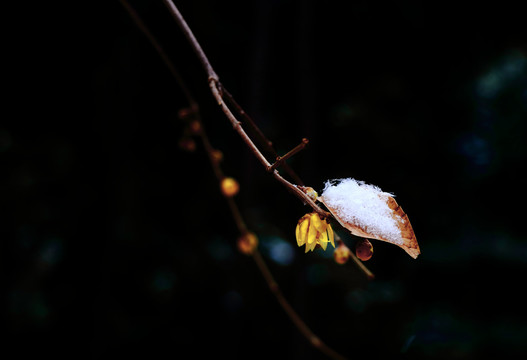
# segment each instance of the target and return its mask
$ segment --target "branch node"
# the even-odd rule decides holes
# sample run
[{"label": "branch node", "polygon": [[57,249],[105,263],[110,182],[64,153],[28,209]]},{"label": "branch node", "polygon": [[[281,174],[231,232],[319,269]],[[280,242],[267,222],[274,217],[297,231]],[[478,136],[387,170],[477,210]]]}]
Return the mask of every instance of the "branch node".
[{"label": "branch node", "polygon": [[211,74],[208,77],[209,84],[211,82],[217,83],[215,84],[219,84],[219,78],[218,76],[215,72]]},{"label": "branch node", "polygon": [[217,89],[218,93],[222,99],[224,96],[223,86],[219,80],[219,78],[215,73],[211,75],[208,78],[209,85],[212,86]]}]

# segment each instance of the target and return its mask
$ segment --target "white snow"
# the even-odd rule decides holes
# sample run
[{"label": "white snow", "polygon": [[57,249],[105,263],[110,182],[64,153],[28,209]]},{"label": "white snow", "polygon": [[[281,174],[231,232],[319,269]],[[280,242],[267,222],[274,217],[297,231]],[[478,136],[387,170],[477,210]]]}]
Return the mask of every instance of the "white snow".
[{"label": "white snow", "polygon": [[345,179],[331,180],[326,182],[322,195],[325,203],[335,211],[340,218],[346,222],[358,225],[370,234],[383,238],[397,244],[402,244],[402,239],[401,232],[397,225],[397,221],[392,215],[393,211],[389,207],[387,203],[387,197],[393,195],[382,191],[379,187],[372,185],[350,178]]}]

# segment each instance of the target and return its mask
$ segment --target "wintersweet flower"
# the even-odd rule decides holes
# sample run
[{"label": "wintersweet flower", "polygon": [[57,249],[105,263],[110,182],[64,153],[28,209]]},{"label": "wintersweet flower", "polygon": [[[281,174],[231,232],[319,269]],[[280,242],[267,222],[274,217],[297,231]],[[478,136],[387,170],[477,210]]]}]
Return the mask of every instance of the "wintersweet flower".
[{"label": "wintersweet flower", "polygon": [[306,254],[309,250],[313,251],[317,244],[321,246],[326,251],[328,241],[335,247],[334,238],[334,234],[331,226],[325,219],[321,219],[317,213],[313,212],[305,215],[299,220],[296,229],[296,235],[297,243],[299,247],[306,245]]}]

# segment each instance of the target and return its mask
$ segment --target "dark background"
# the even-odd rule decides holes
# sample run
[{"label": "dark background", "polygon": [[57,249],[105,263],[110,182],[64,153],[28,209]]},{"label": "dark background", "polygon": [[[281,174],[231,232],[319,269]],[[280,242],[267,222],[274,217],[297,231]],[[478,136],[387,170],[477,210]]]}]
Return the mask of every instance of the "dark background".
[{"label": "dark background", "polygon": [[[249,152],[215,104],[207,86],[205,73],[161,1],[130,1],[157,36],[199,102],[211,142],[224,153],[223,171],[239,180],[242,189],[236,199],[249,227],[259,235],[261,250],[284,293],[305,321],[326,343],[348,357],[385,355],[413,359],[468,359],[526,354],[525,279],[527,267],[527,241],[524,228],[527,98],[527,63],[525,22],[518,2],[318,1],[269,0],[239,1],[178,1],[178,5],[226,87],[255,119],[282,155],[306,137],[310,146],[289,162],[306,182],[320,192],[326,179],[355,177],[394,193],[409,216],[423,253],[415,261],[394,245],[374,242],[374,257],[366,263],[377,277],[369,283],[353,264],[339,266],[331,260],[332,249],[306,254],[295,245],[294,230],[297,220],[310,210],[271,178]],[[21,357],[28,354],[94,358],[193,358],[203,356],[241,358],[323,358],[296,330],[274,298],[252,260],[236,251],[237,231],[201,145],[189,153],[177,146],[186,129],[176,114],[189,104],[159,57],[116,0],[81,4],[34,4],[5,14],[13,20],[5,44],[11,65],[6,67],[7,109],[0,124],[0,140],[4,306],[8,342]],[[337,228],[351,248],[356,241]]]}]

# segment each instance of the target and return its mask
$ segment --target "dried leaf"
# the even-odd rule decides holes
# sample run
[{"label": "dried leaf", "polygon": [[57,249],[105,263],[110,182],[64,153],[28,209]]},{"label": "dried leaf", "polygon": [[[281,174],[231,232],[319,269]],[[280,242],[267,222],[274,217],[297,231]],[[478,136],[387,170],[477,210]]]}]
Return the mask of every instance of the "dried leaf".
[{"label": "dried leaf", "polygon": [[[373,226],[365,226],[360,220],[361,213],[353,214],[344,213],[340,207],[331,205],[332,201],[328,201],[323,195],[316,199],[324,204],[327,208],[342,226],[350,231],[354,235],[361,237],[380,240],[394,244],[405,250],[409,255],[415,259],[421,253],[413,230],[408,217],[397,203],[394,198],[387,193],[381,192],[379,188],[376,194],[381,201],[387,205],[386,211],[378,214],[379,217],[387,217],[386,220],[393,222],[398,230],[395,236],[391,233],[390,236],[383,235],[383,232]],[[360,186],[365,184],[357,182]]]}]

